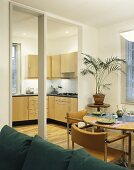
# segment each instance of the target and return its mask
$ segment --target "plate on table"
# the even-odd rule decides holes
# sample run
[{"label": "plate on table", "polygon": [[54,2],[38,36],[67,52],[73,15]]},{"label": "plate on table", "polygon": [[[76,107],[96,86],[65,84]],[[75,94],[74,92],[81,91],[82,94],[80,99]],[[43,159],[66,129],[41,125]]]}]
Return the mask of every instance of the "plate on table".
[{"label": "plate on table", "polygon": [[113,119],[103,118],[101,118],[97,120],[97,123],[106,124],[111,124],[115,123],[115,120]]},{"label": "plate on table", "polygon": [[97,112],[92,112],[93,115],[98,116],[105,115],[105,113]]}]

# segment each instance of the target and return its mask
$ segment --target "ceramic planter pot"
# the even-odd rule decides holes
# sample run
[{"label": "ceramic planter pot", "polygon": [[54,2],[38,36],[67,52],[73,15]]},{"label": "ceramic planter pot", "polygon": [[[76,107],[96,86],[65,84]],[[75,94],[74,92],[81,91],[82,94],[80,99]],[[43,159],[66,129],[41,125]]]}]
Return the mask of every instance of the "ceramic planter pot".
[{"label": "ceramic planter pot", "polygon": [[105,96],[104,94],[97,94],[93,95],[94,100],[96,105],[103,105],[104,100]]}]

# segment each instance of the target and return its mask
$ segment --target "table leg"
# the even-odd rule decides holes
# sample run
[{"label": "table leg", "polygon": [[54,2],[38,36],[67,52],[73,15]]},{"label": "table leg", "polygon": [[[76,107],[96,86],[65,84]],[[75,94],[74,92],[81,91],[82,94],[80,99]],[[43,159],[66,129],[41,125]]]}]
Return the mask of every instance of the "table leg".
[{"label": "table leg", "polygon": [[98,105],[97,110],[97,112],[100,112],[100,107]]},{"label": "table leg", "polygon": [[128,142],[128,167],[131,168],[131,139],[132,141],[131,133],[129,133],[130,136]]},{"label": "table leg", "polygon": [[[131,168],[132,164],[131,163],[131,139],[132,141],[131,137],[131,133],[129,133],[128,144],[128,168],[132,169]],[[125,139],[123,139],[122,142],[122,150],[125,151],[124,145],[125,147],[124,142],[125,144]],[[127,131],[122,131],[123,134],[127,133],[125,132]],[[124,160],[125,162],[125,157]]]}]

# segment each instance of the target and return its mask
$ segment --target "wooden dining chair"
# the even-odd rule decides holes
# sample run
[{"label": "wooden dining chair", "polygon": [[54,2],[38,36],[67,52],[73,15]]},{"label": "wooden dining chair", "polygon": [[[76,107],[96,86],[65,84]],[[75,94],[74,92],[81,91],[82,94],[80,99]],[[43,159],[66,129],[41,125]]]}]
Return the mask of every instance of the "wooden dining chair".
[{"label": "wooden dining chair", "polygon": [[80,127],[78,128],[82,128],[86,129],[91,127],[93,126],[86,123],[83,121],[83,117],[87,114],[87,110],[82,110],[77,112],[71,113],[73,112],[69,113],[66,113],[66,117],[65,117],[67,120],[67,146],[69,150],[69,136],[71,133],[71,125],[74,123],[78,123],[76,124]]},{"label": "wooden dining chair", "polygon": [[[74,143],[75,143],[81,146],[86,150],[92,155],[99,159],[103,160],[107,162],[114,162],[120,159],[120,158],[124,158],[124,155],[127,153],[123,150],[120,150],[109,147],[108,144],[112,143],[119,140],[126,138],[130,138],[128,139],[131,140],[130,135],[131,134],[127,134],[119,135],[116,137],[112,139],[108,140],[108,134],[105,132],[92,132],[86,131],[82,129],[79,129],[76,124],[73,124],[71,128],[71,132],[72,146],[73,150],[74,148]],[[131,159],[128,159],[129,166],[130,168],[131,163]],[[130,150],[130,146],[128,146],[128,151]],[[127,154],[132,154],[128,152]]]}]

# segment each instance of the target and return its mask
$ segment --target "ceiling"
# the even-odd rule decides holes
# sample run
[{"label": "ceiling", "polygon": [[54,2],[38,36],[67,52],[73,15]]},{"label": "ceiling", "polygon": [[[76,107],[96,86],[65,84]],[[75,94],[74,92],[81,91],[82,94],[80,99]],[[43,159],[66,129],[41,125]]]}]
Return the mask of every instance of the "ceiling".
[{"label": "ceiling", "polygon": [[100,27],[124,21],[130,19],[134,17],[134,0],[53,0],[55,1],[47,0],[13,0],[13,1],[27,5],[32,7],[38,9],[52,13],[69,19],[74,20],[81,23],[86,24],[91,26]]},{"label": "ceiling", "polygon": [[[12,28],[13,36],[16,37],[22,37],[33,38],[37,38],[38,36],[38,18],[32,14],[25,11],[21,11],[16,8],[14,10],[13,8],[12,19]],[[47,27],[48,35],[48,39],[54,39],[59,38],[72,36],[77,35],[77,28],[78,27],[67,24],[56,21],[57,20],[48,19]]]}]

